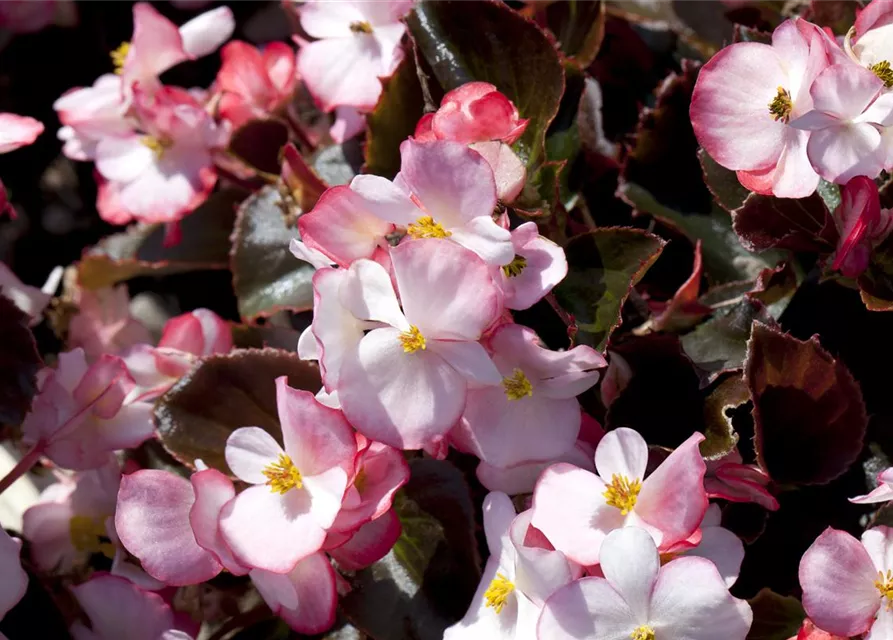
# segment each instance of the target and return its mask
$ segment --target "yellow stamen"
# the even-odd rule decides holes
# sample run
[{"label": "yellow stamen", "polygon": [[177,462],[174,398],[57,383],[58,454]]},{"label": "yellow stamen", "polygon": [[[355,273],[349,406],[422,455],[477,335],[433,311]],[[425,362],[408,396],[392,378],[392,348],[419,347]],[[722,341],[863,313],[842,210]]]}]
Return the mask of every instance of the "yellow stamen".
[{"label": "yellow stamen", "polygon": [[879,78],[883,81],[886,88],[893,88],[893,70],[889,61],[884,60],[870,67],[870,70]]},{"label": "yellow stamen", "polygon": [[631,635],[632,640],[655,640],[655,633],[652,627],[642,625],[636,628]]},{"label": "yellow stamen", "polygon": [[518,400],[526,396],[533,396],[533,391],[532,386],[529,380],[520,368],[514,368],[512,376],[503,378],[502,383],[507,397],[511,400]]},{"label": "yellow stamen", "polygon": [[357,34],[362,33],[369,34],[373,32],[372,25],[367,21],[356,21],[351,23],[349,27],[352,32]]},{"label": "yellow stamen", "polygon": [[407,228],[407,234],[416,239],[423,238],[445,238],[451,236],[451,232],[446,230],[430,216],[422,216],[414,223],[410,224]]},{"label": "yellow stamen", "polygon": [[875,585],[882,597],[888,599],[888,608],[893,604],[893,571],[887,570],[886,574],[880,570],[878,573],[878,580],[875,581]]},{"label": "yellow stamen", "polygon": [[145,135],[140,138],[140,142],[145,146],[152,150],[156,157],[157,158],[161,158],[166,150],[172,145],[168,140],[149,135]]},{"label": "yellow stamen", "polygon": [[637,497],[641,489],[641,481],[637,479],[631,481],[625,476],[613,474],[611,483],[603,494],[608,505],[613,506],[621,510],[622,515],[627,515],[635,506],[637,501]]},{"label": "yellow stamen", "polygon": [[505,273],[506,277],[516,277],[520,275],[527,266],[527,261],[523,256],[516,255],[512,262],[502,267],[503,272]]},{"label": "yellow stamen", "polygon": [[399,337],[405,353],[414,353],[419,350],[426,350],[426,340],[416,325],[411,325],[409,330],[401,333]]},{"label": "yellow stamen", "polygon": [[302,480],[302,476],[288,455],[280,453],[277,462],[267,465],[262,472],[268,479],[266,484],[270,486],[273,493],[284,494],[293,488],[301,489],[303,485]]},{"label": "yellow stamen", "polygon": [[768,105],[769,111],[776,121],[783,121],[786,125],[790,120],[791,114],[793,110],[793,104],[790,92],[780,86],[777,89],[777,95]]},{"label": "yellow stamen", "polygon": [[85,516],[73,516],[69,522],[69,533],[72,544],[76,550],[89,553],[100,553],[110,559],[114,559],[115,553],[115,547],[108,539],[107,532],[102,518],[93,518]]},{"label": "yellow stamen", "polygon": [[484,595],[487,607],[492,607],[498,615],[505,606],[508,598],[515,588],[514,584],[510,581],[501,573],[497,573],[497,575],[491,582]]},{"label": "yellow stamen", "polygon": [[110,53],[110,56],[114,66],[114,72],[119,75],[123,73],[123,67],[131,46],[130,42],[122,42],[115,50]]}]

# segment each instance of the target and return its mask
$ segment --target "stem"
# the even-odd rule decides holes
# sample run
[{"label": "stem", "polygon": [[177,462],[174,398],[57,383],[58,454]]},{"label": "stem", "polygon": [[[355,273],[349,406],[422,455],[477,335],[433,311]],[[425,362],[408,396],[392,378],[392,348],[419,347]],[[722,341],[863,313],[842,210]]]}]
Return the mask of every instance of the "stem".
[{"label": "stem", "polygon": [[0,480],[0,495],[18,479],[31,469],[43,453],[43,444],[39,441],[16,465],[7,475]]}]

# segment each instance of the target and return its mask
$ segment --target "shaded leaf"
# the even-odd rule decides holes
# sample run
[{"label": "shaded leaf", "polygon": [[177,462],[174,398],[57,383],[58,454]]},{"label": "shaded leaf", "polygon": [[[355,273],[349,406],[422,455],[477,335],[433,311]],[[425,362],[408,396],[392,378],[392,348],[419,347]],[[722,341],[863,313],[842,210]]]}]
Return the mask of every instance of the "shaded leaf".
[{"label": "shaded leaf", "polygon": [[283,159],[281,177],[283,183],[287,189],[292,200],[300,211],[310,211],[315,205],[319,198],[328,186],[317,174],[293,144],[289,142],[283,150]]},{"label": "shaded leaf", "polygon": [[315,392],[319,390],[321,382],[317,366],[299,359],[296,353],[275,349],[232,350],[229,354],[209,356],[201,361],[158,400],[154,408],[153,417],[159,438],[166,450],[181,463],[192,469],[195,459],[202,459],[208,466],[230,474],[224,455],[226,440],[235,429],[246,426],[256,426],[265,429],[281,442],[281,431],[276,404],[275,379],[285,374],[291,387]]},{"label": "shaded leaf", "polygon": [[81,286],[91,289],[106,287],[138,276],[171,274],[195,270],[226,269],[229,265],[230,240],[238,202],[244,198],[244,192],[233,189],[226,189],[213,194],[181,222],[182,240],[177,246],[163,247],[165,232],[163,224],[135,224],[123,232],[108,236],[97,245],[86,250],[78,266],[78,281]]},{"label": "shaded leaf", "polygon": [[725,412],[729,409],[737,408],[749,400],[749,392],[742,376],[736,374],[721,382],[707,397],[704,403],[705,439],[700,445],[700,451],[703,457],[709,460],[718,460],[726,455],[736,448],[739,438],[733,426],[731,417]]},{"label": "shaded leaf", "polygon": [[795,251],[815,251],[827,253],[833,250],[837,241],[837,231],[825,202],[817,192],[803,199],[778,198],[752,193],[745,201],[743,205],[732,213],[733,227],[744,246],[751,251],[761,251],[772,248],[789,249]]},{"label": "shaded leaf", "polygon": [[274,119],[249,120],[234,132],[230,140],[228,150],[246,165],[267,176],[278,176],[280,172],[280,154],[282,149],[289,141],[289,133],[287,125],[282,121]]},{"label": "shaded leaf", "polygon": [[365,168],[366,172],[392,179],[400,169],[400,144],[414,133],[417,122],[424,113],[425,103],[413,55],[406,55],[394,73],[390,78],[382,80],[383,87],[381,96],[375,108],[367,117],[367,132],[365,152]]},{"label": "shaded leaf", "polygon": [[754,284],[753,290],[747,293],[749,298],[762,302],[773,319],[778,320],[789,304],[798,287],[798,278],[791,262],[787,262],[774,269],[767,269],[762,272]]},{"label": "shaded leaf", "polygon": [[419,3],[406,20],[416,45],[431,67],[436,78],[444,90],[449,91],[470,81],[484,81],[492,83],[516,105],[522,117],[530,120],[528,127],[514,147],[530,169],[543,161],[545,132],[556,114],[564,88],[564,74],[558,55],[548,37],[540,28],[502,3],[490,1],[473,3],[448,0]]},{"label": "shaded leaf", "polygon": [[564,2],[552,2],[545,7],[546,24],[555,37],[561,50],[569,59],[582,68],[588,67],[594,60],[604,38],[606,14],[604,1],[580,0],[571,0]]},{"label": "shaded leaf", "polygon": [[858,12],[862,10],[863,4],[855,0],[811,0],[808,9],[802,17],[822,27],[829,27],[837,36],[844,36],[855,22]]},{"label": "shaded leaf", "polygon": [[734,42],[755,42],[763,44],[771,45],[772,39],[772,33],[739,24],[736,24],[734,30]]},{"label": "shaded leaf", "polygon": [[698,158],[702,168],[704,180],[715,201],[724,209],[730,212],[742,206],[750,191],[740,184],[735,172],[720,165],[708,155],[704,149],[699,149]]},{"label": "shaded leaf", "polygon": [[247,321],[269,316],[281,310],[300,312],[313,309],[312,277],[315,271],[312,265],[294,257],[289,250],[290,240],[300,237],[296,227],[287,226],[282,198],[275,187],[267,186],[248,198],[239,208],[232,237],[231,264],[233,283],[240,315]]},{"label": "shaded leaf", "polygon": [[640,279],[661,253],[665,242],[658,237],[638,229],[616,227],[599,229],[573,238],[565,248],[569,267],[568,276],[553,290],[560,305],[575,317],[579,330],[578,339],[582,342],[603,351],[611,334],[620,322],[622,306],[632,288]]},{"label": "shaded leaf", "polygon": [[230,324],[234,347],[242,349],[262,349],[267,347],[289,351],[296,350],[300,332],[288,327],[275,326],[269,323],[261,326],[256,325]]},{"label": "shaded leaf", "polygon": [[858,278],[858,282],[861,292],[861,297],[867,308],[871,311],[893,311],[893,236],[889,236],[886,240],[873,250],[868,267]]},{"label": "shaded leaf", "polygon": [[836,360],[822,348],[816,335],[807,341],[801,341],[757,321],[754,326],[748,351],[745,374],[754,404],[755,446],[759,463],[777,483],[824,484],[844,473],[860,453],[867,424],[867,418],[860,388],[844,365]]},{"label": "shaded leaf", "polygon": [[802,605],[796,598],[780,595],[765,587],[753,598],[748,601],[753,612],[753,622],[746,640],[787,640],[792,637],[796,636],[806,615]]},{"label": "shaded leaf", "polygon": [[476,589],[480,574],[474,532],[474,506],[462,473],[449,462],[430,459],[415,459],[410,462],[411,474],[409,483],[402,489],[396,506],[404,529],[394,548],[380,561],[358,572],[353,581],[353,590],[341,600],[342,611],[353,625],[374,638],[403,638],[441,640],[445,628],[462,617]]},{"label": "shaded leaf", "polygon": [[315,172],[327,185],[332,186],[347,184],[359,173],[363,163],[363,157],[357,137],[341,144],[337,144],[324,148],[317,152],[312,161],[312,167]]},{"label": "shaded leaf", "polygon": [[2,338],[0,349],[0,424],[19,425],[30,408],[32,399],[37,390],[36,375],[43,365],[32,333],[29,327],[29,318],[5,296],[0,287],[0,334]]}]

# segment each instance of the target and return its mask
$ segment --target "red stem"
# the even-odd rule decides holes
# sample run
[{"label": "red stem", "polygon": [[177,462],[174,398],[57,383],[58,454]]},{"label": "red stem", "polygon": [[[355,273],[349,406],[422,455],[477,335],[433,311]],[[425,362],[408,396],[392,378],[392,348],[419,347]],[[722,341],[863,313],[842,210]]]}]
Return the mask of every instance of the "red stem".
[{"label": "red stem", "polygon": [[15,467],[6,474],[0,481],[0,495],[18,479],[31,469],[43,453],[43,447],[42,443],[38,443],[17,463]]}]

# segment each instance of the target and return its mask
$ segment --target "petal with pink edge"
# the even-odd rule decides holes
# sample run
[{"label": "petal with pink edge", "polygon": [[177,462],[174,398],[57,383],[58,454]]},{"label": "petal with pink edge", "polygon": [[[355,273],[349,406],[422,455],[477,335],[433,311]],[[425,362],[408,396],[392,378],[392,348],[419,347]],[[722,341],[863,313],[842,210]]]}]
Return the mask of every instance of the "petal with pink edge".
[{"label": "petal with pink edge", "polygon": [[10,113],[0,113],[0,153],[6,153],[33,143],[44,130],[44,125],[35,119]]},{"label": "petal with pink edge", "polygon": [[156,640],[164,633],[174,627],[174,617],[171,609],[158,594],[144,591],[125,579],[107,574],[97,573],[87,582],[70,588],[80,606],[89,619],[93,634],[89,637],[107,640],[114,638],[129,638],[135,640]]},{"label": "petal with pink edge", "polygon": [[233,575],[243,575],[248,572],[248,568],[243,566],[235,559],[220,533],[219,516],[224,505],[236,495],[232,481],[216,469],[204,469],[193,474],[190,479],[194,493],[194,502],[189,512],[189,521],[197,544],[214,554],[220,563]]},{"label": "petal with pink edge", "polygon": [[379,560],[387,554],[396,542],[402,531],[400,521],[394,510],[390,509],[381,516],[365,524],[354,533],[347,542],[336,548],[326,551],[344,570],[355,571],[368,566]]}]

